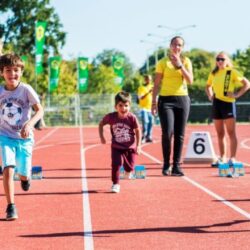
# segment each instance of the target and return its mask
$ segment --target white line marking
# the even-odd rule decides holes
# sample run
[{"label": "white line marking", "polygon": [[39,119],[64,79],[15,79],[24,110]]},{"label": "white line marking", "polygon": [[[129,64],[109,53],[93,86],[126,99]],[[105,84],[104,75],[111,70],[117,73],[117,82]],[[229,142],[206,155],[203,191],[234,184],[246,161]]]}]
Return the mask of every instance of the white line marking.
[{"label": "white line marking", "polygon": [[249,138],[245,139],[240,143],[240,146],[246,149],[250,149],[250,148],[247,144],[250,140]]},{"label": "white line marking", "polygon": [[[186,176],[181,177],[196,187],[200,189],[209,195],[216,199],[220,201],[224,204],[231,208],[242,215],[249,219],[250,219],[250,214],[242,209],[238,207],[232,203],[228,201],[222,197],[216,194],[190,178]],[[149,158],[157,163],[162,164],[162,162],[156,158],[149,154],[143,151],[142,150],[142,154]]]},{"label": "white line marking", "polygon": [[36,146],[45,140],[59,129],[57,128],[55,128],[52,130],[42,138],[38,141],[36,143],[35,141],[35,146]]},{"label": "white line marking", "polygon": [[81,117],[80,118],[79,134],[80,138],[80,152],[81,156],[82,181],[83,201],[83,219],[84,239],[84,249],[87,250],[93,250],[94,248],[93,239],[92,228],[91,217],[89,199],[88,188],[86,174],[86,168],[85,153],[83,141],[83,137]]},{"label": "white line marking", "polygon": [[234,210],[249,219],[250,219],[250,214],[247,212],[238,207],[232,203],[228,201],[222,197],[218,195],[201,185],[195,181],[186,176],[183,176],[185,177],[181,177],[193,185],[202,190],[206,193],[213,197],[214,198],[220,201]]}]

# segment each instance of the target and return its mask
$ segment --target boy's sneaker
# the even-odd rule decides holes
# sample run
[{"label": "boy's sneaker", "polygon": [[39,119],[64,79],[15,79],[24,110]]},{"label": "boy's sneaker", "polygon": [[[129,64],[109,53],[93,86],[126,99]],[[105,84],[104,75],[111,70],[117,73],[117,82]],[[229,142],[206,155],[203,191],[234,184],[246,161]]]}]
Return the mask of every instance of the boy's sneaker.
[{"label": "boy's sneaker", "polygon": [[134,175],[132,171],[131,172],[127,172],[125,171],[124,175],[124,179],[135,179]]},{"label": "boy's sneaker", "polygon": [[21,186],[24,191],[28,191],[30,187],[30,180],[25,180],[27,181],[21,180]]},{"label": "boy's sneaker", "polygon": [[17,211],[15,204],[8,204],[6,211],[7,215],[6,216],[6,220],[14,220],[18,218]]},{"label": "boy's sneaker", "polygon": [[118,184],[113,184],[111,188],[111,192],[115,193],[119,193],[120,191],[120,185]]}]

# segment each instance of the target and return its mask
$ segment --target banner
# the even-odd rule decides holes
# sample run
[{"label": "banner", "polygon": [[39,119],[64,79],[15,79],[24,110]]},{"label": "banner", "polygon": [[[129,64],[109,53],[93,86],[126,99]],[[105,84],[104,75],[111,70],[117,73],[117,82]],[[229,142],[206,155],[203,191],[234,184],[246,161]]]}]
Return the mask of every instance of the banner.
[{"label": "banner", "polygon": [[43,48],[45,40],[45,36],[46,22],[42,22],[38,21],[37,20],[35,28],[36,38],[36,74],[39,74],[43,72],[43,64],[42,66],[43,60]]},{"label": "banner", "polygon": [[21,59],[24,63],[25,65],[28,61],[28,56],[24,55],[23,56],[22,54]]},{"label": "banner", "polygon": [[117,77],[116,78],[116,83],[121,86],[123,85],[124,73],[124,57],[117,55],[118,56],[113,56],[112,62],[113,70],[114,68],[114,73],[115,73]]},{"label": "banner", "polygon": [[83,57],[79,57],[77,61],[78,77],[78,89],[79,93],[83,93],[87,91],[88,85],[88,58]]},{"label": "banner", "polygon": [[49,93],[51,93],[57,89],[58,87],[59,77],[60,69],[61,57],[57,56],[49,58]]}]

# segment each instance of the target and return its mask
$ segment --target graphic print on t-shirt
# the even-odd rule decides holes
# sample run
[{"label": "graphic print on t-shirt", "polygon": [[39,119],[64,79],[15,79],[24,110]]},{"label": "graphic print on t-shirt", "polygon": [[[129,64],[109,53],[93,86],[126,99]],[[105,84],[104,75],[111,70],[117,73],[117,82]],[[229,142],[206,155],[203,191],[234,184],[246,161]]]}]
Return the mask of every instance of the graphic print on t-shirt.
[{"label": "graphic print on t-shirt", "polygon": [[5,103],[2,109],[2,117],[3,121],[7,123],[11,126],[16,126],[20,123],[22,116],[22,108],[16,104],[11,102],[6,102],[8,103]]},{"label": "graphic print on t-shirt", "polygon": [[128,125],[121,123],[117,123],[113,125],[112,128],[114,135],[115,141],[119,143],[129,142],[131,139],[129,132],[130,131],[130,127]]}]

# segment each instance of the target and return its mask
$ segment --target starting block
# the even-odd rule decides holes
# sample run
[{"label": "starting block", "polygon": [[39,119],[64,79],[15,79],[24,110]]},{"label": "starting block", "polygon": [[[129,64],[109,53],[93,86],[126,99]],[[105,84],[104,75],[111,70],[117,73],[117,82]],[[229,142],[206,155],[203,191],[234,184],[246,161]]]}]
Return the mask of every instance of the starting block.
[{"label": "starting block", "polygon": [[[146,169],[144,165],[136,165],[131,178],[129,179],[145,179],[146,177]],[[125,171],[123,165],[120,169],[120,179],[125,179]]]},{"label": "starting block", "polygon": [[146,177],[146,169],[144,165],[139,165],[135,166],[135,175],[136,179],[145,179]]},{"label": "starting block", "polygon": [[[237,162],[232,164],[224,163],[220,163],[218,164],[219,172],[219,176],[224,177],[235,177],[244,176],[245,174],[245,172],[243,164],[241,162]],[[232,166],[232,170],[231,168]]]},{"label": "starting block", "polygon": [[[40,166],[33,166],[31,172],[31,179],[36,180],[41,180],[43,178],[42,171],[42,167]],[[18,173],[16,172],[15,171],[14,178],[15,181],[20,180],[19,177]]]},{"label": "starting block", "polygon": [[219,176],[222,177],[231,177],[232,175],[232,173],[230,167],[228,163],[219,163],[218,166],[219,172]]},{"label": "starting block", "polygon": [[32,175],[32,179],[41,180],[43,178],[42,171],[42,167],[40,166],[33,166],[32,169],[32,173],[31,177]]},{"label": "starting block", "polygon": [[184,163],[205,163],[209,162],[209,163],[213,162],[216,158],[210,134],[208,131],[198,131],[196,132],[192,132],[191,136],[189,140],[187,148],[186,155],[184,159]]},{"label": "starting block", "polygon": [[245,171],[243,163],[239,162],[235,162],[237,163],[233,163],[232,168],[233,166],[233,175],[239,176],[243,176],[245,175]]}]

